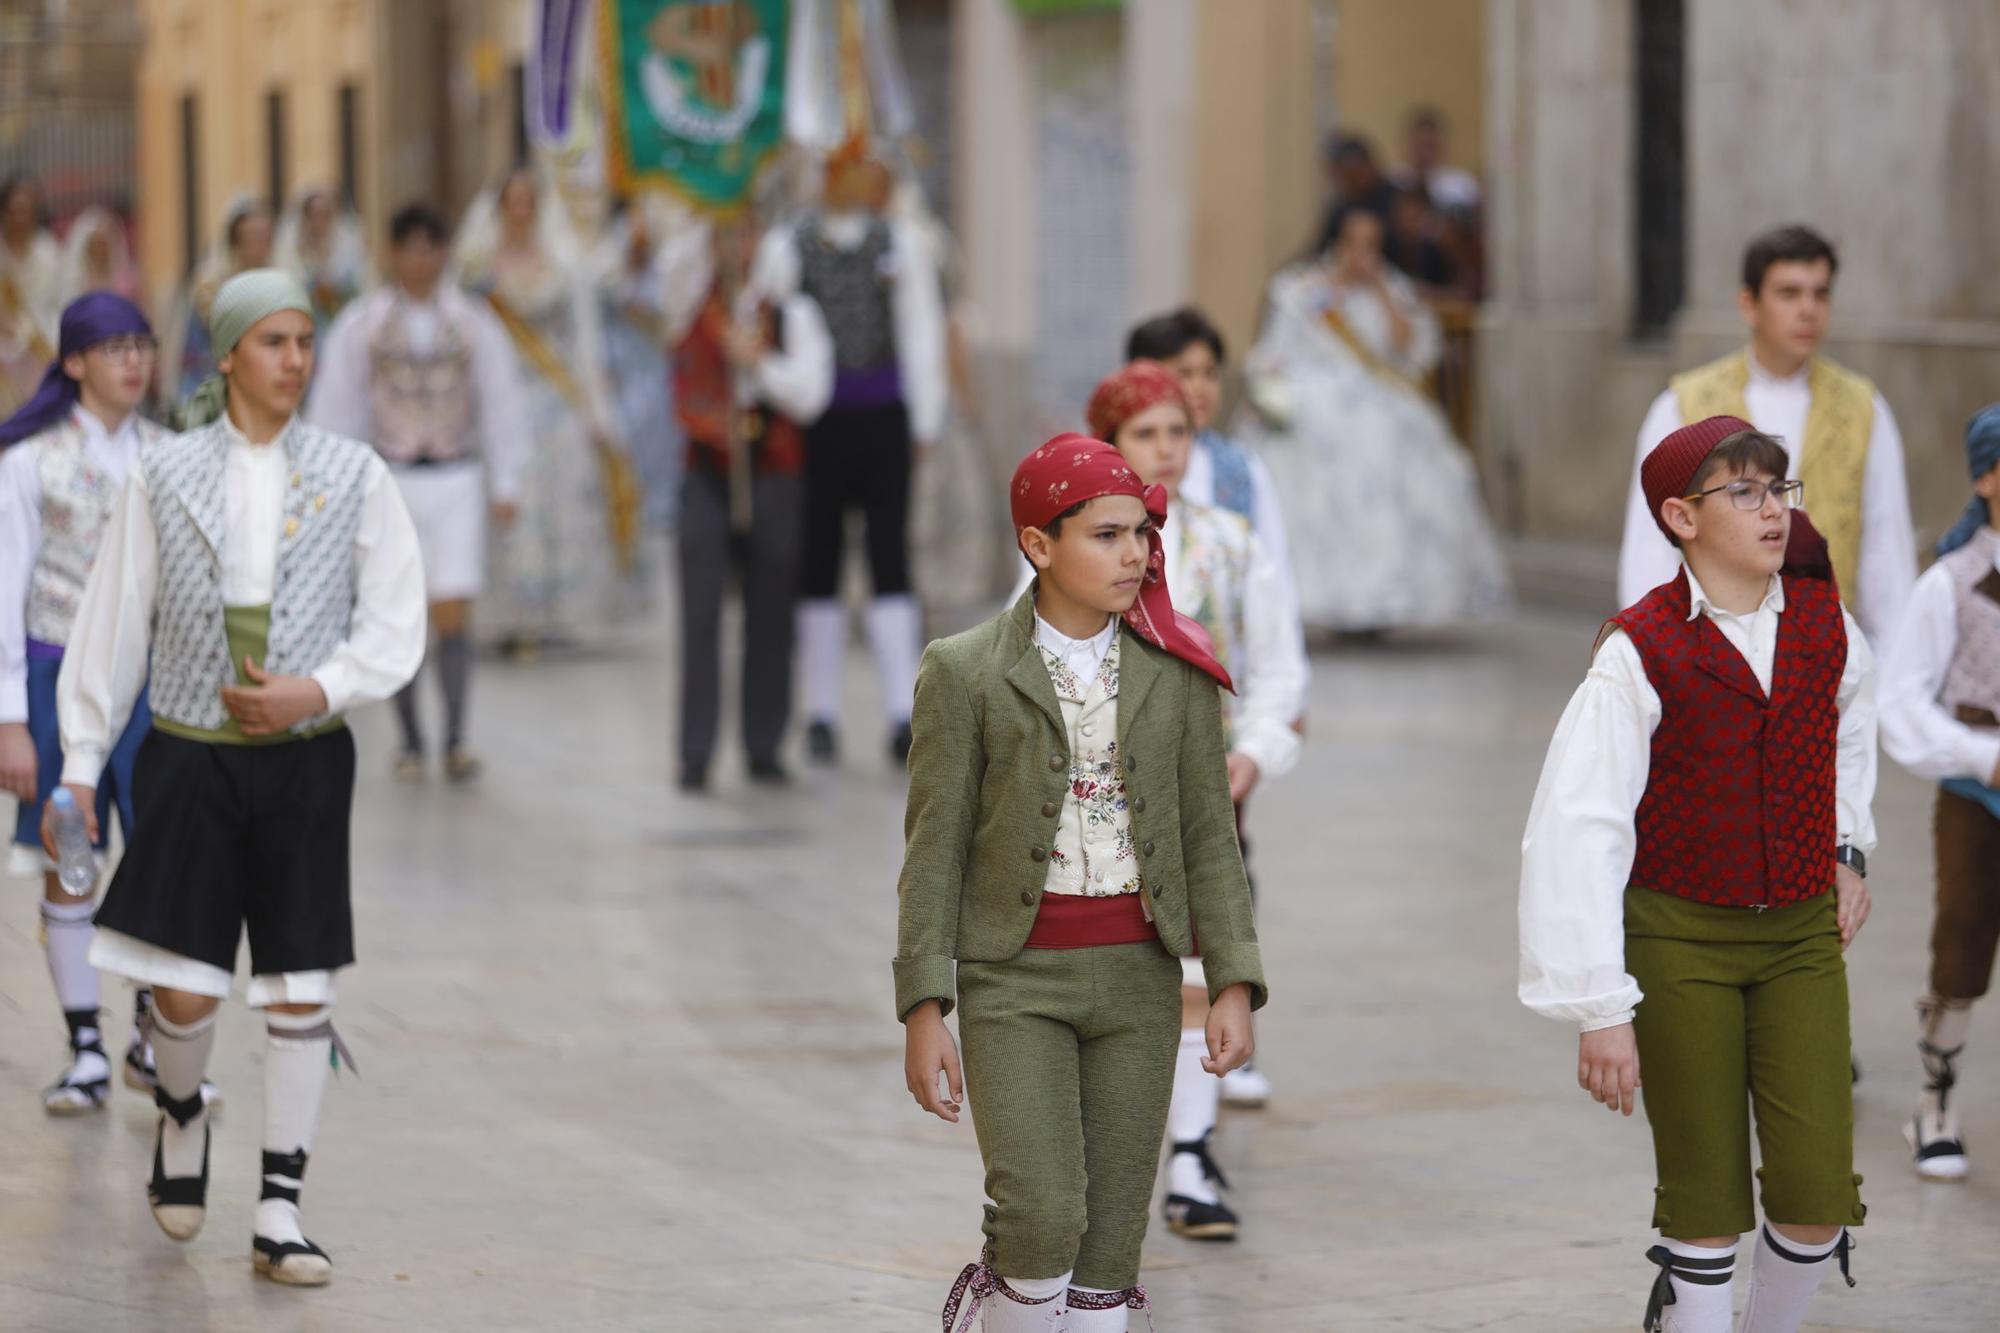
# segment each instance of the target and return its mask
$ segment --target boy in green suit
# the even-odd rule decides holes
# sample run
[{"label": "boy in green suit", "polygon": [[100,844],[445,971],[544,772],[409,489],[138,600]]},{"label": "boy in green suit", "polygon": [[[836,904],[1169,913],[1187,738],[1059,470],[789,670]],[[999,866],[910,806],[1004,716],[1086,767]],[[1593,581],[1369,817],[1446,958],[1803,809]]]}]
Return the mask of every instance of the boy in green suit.
[{"label": "boy in green suit", "polygon": [[[906,1083],[920,1107],[955,1124],[969,1085],[986,1172],[985,1255],[963,1272],[945,1307],[945,1325],[967,1328],[983,1306],[987,1333],[1124,1331],[1129,1309],[1146,1309],[1138,1262],[1173,1077],[1181,1010],[1178,956],[1201,952],[1211,1001],[1205,1067],[1219,1076],[1251,1056],[1250,1014],[1266,992],[1229,793],[1217,684],[1230,685],[1200,629],[1171,610],[1158,531],[1166,504],[1108,444],[1066,434],[1033,451],[1017,468],[1010,499],[1020,547],[1039,577],[1010,612],[928,649],[918,677],[895,973],[898,1016],[906,1023]],[[943,1020],[957,1002],[964,1062]]]}]

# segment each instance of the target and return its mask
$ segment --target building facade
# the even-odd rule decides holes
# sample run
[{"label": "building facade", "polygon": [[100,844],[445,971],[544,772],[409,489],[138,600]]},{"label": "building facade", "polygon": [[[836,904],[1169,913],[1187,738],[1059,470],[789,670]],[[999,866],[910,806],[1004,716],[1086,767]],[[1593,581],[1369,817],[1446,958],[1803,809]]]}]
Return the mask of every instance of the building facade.
[{"label": "building facade", "polygon": [[1650,0],[1490,0],[1488,18],[1489,243],[1494,285],[1482,326],[1482,451],[1490,490],[1510,530],[1533,541],[1608,550],[1618,539],[1639,420],[1671,374],[1743,344],[1735,303],[1742,246],[1760,229],[1800,221],[1826,232],[1841,252],[1829,355],[1876,380],[1903,432],[1919,539],[1928,543],[1964,504],[1963,424],[1974,409],[2000,396],[2000,271],[1991,219],[2000,182],[2000,140],[1986,132],[2000,116],[2000,6],[1929,0],[1880,5],[1858,0]]}]

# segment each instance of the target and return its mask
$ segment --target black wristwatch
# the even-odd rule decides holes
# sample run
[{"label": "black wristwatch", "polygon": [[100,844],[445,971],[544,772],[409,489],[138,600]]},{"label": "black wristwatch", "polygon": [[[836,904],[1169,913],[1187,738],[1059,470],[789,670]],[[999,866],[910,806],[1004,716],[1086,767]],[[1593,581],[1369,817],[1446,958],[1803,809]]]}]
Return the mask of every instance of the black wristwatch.
[{"label": "black wristwatch", "polygon": [[1859,876],[1865,879],[1867,875],[1867,860],[1865,854],[1858,848],[1848,844],[1844,844],[1837,848],[1834,859],[1840,864],[1848,866]]}]

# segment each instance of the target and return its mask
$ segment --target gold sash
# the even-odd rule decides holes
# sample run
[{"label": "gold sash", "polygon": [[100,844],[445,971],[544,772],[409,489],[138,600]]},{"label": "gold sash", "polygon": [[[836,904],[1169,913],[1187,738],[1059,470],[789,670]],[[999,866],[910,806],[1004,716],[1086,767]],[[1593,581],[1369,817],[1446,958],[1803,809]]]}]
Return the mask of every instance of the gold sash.
[{"label": "gold sash", "polygon": [[[1872,382],[1822,357],[1813,358],[1808,373],[1810,404],[1802,441],[1784,441],[1797,458],[1798,474],[1805,486],[1805,507],[1828,542],[1832,562],[1844,599],[1851,601],[1857,596],[1858,561],[1862,528],[1863,481],[1873,422],[1874,392]],[[1683,425],[1717,415],[1731,415],[1749,420],[1746,395],[1749,378],[1748,353],[1740,351],[1675,377],[1672,381]]]},{"label": "gold sash", "polygon": [[1321,314],[1325,325],[1355,356],[1366,369],[1387,383],[1423,398],[1428,397],[1424,386],[1380,358],[1353,329],[1336,306],[1328,305]]},{"label": "gold sash", "polygon": [[[641,484],[633,459],[590,429],[590,437],[599,465],[607,506],[610,535],[620,568],[629,573],[637,564],[643,501]],[[591,406],[580,384],[535,327],[496,293],[487,293],[486,300],[522,354],[588,424],[592,418]]]},{"label": "gold sash", "polygon": [[11,272],[0,271],[0,310],[4,310],[10,318],[17,319],[25,324],[25,343],[32,359],[42,364],[54,358],[54,351],[41,331],[34,315],[29,309]]}]

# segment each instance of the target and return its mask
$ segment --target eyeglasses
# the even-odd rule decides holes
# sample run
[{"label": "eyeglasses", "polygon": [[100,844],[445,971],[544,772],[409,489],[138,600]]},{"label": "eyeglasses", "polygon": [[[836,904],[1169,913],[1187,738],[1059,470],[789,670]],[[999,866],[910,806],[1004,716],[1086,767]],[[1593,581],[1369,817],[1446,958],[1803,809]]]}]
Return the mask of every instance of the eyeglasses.
[{"label": "eyeglasses", "polygon": [[109,363],[120,364],[155,356],[158,346],[156,339],[140,335],[129,335],[108,339],[88,349],[101,354]]},{"label": "eyeglasses", "polygon": [[1767,496],[1775,497],[1782,509],[1791,509],[1802,505],[1804,483],[1799,480],[1788,480],[1768,483],[1754,480],[1739,479],[1681,498],[1694,501],[1719,492],[1726,493],[1736,510],[1754,512],[1762,509]]}]

